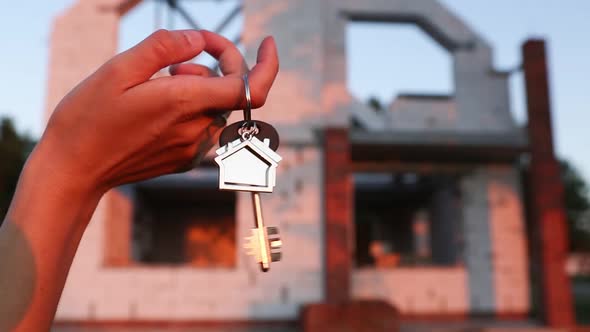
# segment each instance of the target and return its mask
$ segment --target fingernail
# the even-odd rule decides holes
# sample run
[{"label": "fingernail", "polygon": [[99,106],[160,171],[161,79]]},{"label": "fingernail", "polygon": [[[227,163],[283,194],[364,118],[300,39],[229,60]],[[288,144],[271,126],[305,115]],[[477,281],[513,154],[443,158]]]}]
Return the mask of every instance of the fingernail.
[{"label": "fingernail", "polygon": [[200,32],[195,30],[183,30],[182,32],[185,36],[191,45],[196,46],[200,46],[204,44],[204,41],[202,36]]},{"label": "fingernail", "polygon": [[193,167],[196,167],[204,158],[209,151],[213,147],[214,143],[209,139],[208,139],[201,142],[198,148],[197,153],[193,159]]},{"label": "fingernail", "polygon": [[213,125],[220,128],[225,126],[227,122],[226,118],[222,115],[215,117],[212,123]]}]

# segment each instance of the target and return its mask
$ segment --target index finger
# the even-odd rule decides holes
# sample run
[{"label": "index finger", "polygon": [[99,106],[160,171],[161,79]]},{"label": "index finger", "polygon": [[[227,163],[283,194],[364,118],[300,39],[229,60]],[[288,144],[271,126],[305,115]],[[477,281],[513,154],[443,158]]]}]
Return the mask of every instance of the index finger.
[{"label": "index finger", "polygon": [[[243,109],[245,106],[245,89],[241,75],[230,75],[223,77],[218,77],[203,79],[200,83],[192,86],[194,95],[200,92],[208,96],[205,101],[210,104],[204,106],[211,109]],[[279,63],[276,46],[273,37],[268,37],[263,40],[258,51],[257,62],[248,75],[253,109],[263,106],[270,90],[278,73],[279,67]]]},{"label": "index finger", "polygon": [[[180,75],[160,78],[149,81],[137,87],[136,90],[142,90],[141,94],[146,95],[160,96],[151,103],[152,106],[158,105],[157,109],[166,108],[171,108],[179,110],[183,117],[212,110],[222,111],[243,109],[246,105],[244,84],[241,75],[232,74],[222,77],[206,77],[191,75]],[[277,51],[273,37],[267,37],[261,44],[258,54],[257,63],[249,74],[249,81],[252,104],[252,108],[259,108],[264,104],[278,72],[279,67]]]},{"label": "index finger", "polygon": [[248,71],[248,67],[241,52],[234,43],[220,35],[206,30],[199,30],[205,41],[205,46],[204,50],[213,57],[219,61],[219,66],[224,76],[242,76]]}]

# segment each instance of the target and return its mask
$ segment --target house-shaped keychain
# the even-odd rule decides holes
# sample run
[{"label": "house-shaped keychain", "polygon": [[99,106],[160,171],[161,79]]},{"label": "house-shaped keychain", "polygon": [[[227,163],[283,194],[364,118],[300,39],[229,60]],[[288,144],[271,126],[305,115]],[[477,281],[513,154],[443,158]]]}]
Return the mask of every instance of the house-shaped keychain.
[{"label": "house-shaped keychain", "polygon": [[239,190],[253,192],[272,192],[276,183],[276,169],[282,158],[269,147],[270,140],[266,139],[262,141],[255,137],[246,140],[238,139],[222,147],[216,151],[218,156],[214,160],[219,166],[219,189],[226,190]]}]

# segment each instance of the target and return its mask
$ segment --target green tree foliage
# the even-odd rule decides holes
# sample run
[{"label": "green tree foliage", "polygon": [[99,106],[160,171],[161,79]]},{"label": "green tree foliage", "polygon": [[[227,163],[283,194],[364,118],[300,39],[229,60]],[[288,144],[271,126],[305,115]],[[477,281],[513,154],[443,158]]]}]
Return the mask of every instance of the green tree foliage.
[{"label": "green tree foliage", "polygon": [[368,106],[377,112],[379,112],[383,110],[384,109],[382,104],[379,99],[376,98],[378,97],[371,96],[368,100],[367,102]]},{"label": "green tree foliage", "polygon": [[570,239],[570,251],[579,251],[590,252],[590,205],[589,190],[588,186],[578,171],[568,162],[563,160],[560,162],[561,170],[561,174],[564,185],[565,193],[565,203]]},{"label": "green tree foliage", "polygon": [[9,118],[0,118],[0,224],[6,213],[15,190],[19,175],[28,156],[34,145],[34,141],[26,135],[22,135],[17,132],[12,122]]}]

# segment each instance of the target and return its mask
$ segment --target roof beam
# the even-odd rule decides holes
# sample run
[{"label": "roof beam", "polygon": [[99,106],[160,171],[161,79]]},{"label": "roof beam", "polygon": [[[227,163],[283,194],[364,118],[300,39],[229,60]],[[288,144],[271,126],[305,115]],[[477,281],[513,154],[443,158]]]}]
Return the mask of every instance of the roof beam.
[{"label": "roof beam", "polygon": [[119,15],[122,16],[126,15],[129,11],[139,4],[143,0],[123,0],[116,6],[116,10]]}]

